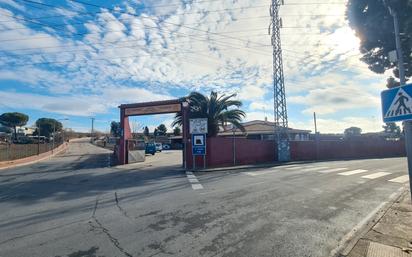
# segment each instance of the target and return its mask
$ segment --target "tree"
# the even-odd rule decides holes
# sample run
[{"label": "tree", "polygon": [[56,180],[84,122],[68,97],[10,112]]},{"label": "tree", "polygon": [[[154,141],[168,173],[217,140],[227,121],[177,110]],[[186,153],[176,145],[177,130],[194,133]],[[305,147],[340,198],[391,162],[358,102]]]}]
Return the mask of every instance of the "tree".
[{"label": "tree", "polygon": [[13,131],[10,127],[0,126],[0,131],[1,133],[5,133],[9,134],[13,132]]},{"label": "tree", "polygon": [[40,127],[40,134],[41,136],[50,137],[54,131],[57,132],[62,131],[63,127],[62,123],[54,119],[50,118],[41,118],[36,121],[36,125],[39,129]]},{"label": "tree", "polygon": [[387,123],[383,126],[384,132],[390,135],[395,137],[399,137],[401,134],[401,129],[400,127],[395,124],[397,123],[392,122],[391,123]]},{"label": "tree", "polygon": [[173,135],[177,136],[181,135],[181,131],[180,127],[175,127],[173,130]]},{"label": "tree", "polygon": [[[394,30],[393,18],[388,9],[382,1],[372,0],[349,0],[347,6],[347,17],[349,21],[349,25],[354,29],[361,41],[360,50],[362,54],[361,60],[369,65],[369,69],[377,73],[381,74],[390,69],[394,69],[394,75],[399,79],[399,71],[397,67],[397,63],[394,63],[389,60],[389,52],[396,49]],[[403,56],[405,65],[405,73],[406,77],[412,77],[412,17],[412,0],[388,0],[387,3],[398,14],[400,33],[401,31],[401,44],[403,51]]]},{"label": "tree", "polygon": [[111,126],[110,131],[111,135],[113,135],[115,137],[120,137],[121,135],[121,126],[120,122],[112,121],[110,125]]},{"label": "tree", "polygon": [[163,124],[161,124],[157,127],[158,135],[162,135],[162,136],[166,135],[167,131],[167,127]]},{"label": "tree", "polygon": [[390,89],[395,87],[399,87],[400,86],[400,82],[396,81],[395,78],[394,79],[391,75],[387,80],[387,82],[386,87]]},{"label": "tree", "polygon": [[345,129],[344,133],[345,137],[349,138],[352,137],[361,135],[362,129],[357,127],[351,127],[346,129]]},{"label": "tree", "polygon": [[0,116],[0,124],[2,124],[4,126],[11,128],[13,128],[14,132],[14,137],[16,141],[17,139],[17,126],[22,126],[26,125],[29,119],[29,117],[25,114],[17,112],[13,112],[9,113],[4,113],[1,115]]},{"label": "tree", "polygon": [[143,134],[147,137],[149,136],[150,132],[148,127],[146,126],[145,125]]},{"label": "tree", "polygon": [[[239,109],[242,105],[241,101],[231,99],[236,96],[236,94],[226,95],[222,95],[218,97],[217,93],[212,91],[209,97],[197,92],[193,92],[186,98],[189,104],[189,110],[188,114],[189,118],[208,118],[208,136],[212,137],[217,135],[219,131],[219,127],[222,127],[228,123],[232,124],[243,131],[245,130],[241,124],[242,119],[246,116],[244,112]],[[177,113],[171,126],[183,126],[182,113]]]}]

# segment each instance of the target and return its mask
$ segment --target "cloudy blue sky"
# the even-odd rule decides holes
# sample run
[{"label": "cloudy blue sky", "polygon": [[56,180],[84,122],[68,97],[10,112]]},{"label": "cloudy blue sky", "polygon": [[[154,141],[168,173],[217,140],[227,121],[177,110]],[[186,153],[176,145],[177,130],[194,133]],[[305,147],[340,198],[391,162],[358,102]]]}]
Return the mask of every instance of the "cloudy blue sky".
[{"label": "cloudy blue sky", "polygon": [[[266,116],[273,120],[272,58],[268,28],[270,22],[269,11],[270,0],[155,0],[120,1],[72,0],[0,0],[0,112],[19,111],[29,114],[31,125],[38,117],[68,118],[64,125],[79,131],[90,131],[90,117],[96,117],[96,127],[102,131],[107,131],[111,120],[118,120],[118,104],[168,99],[184,96],[194,89],[208,94],[212,89],[222,93],[237,93],[237,98],[243,101],[248,120],[262,119]],[[377,75],[369,71],[366,65],[359,61],[359,41],[345,21],[345,0],[285,0],[285,5],[280,8],[283,21],[282,36],[288,109],[290,126],[298,128],[313,130],[312,116],[315,111],[318,115],[319,131],[324,132],[341,132],[349,126],[359,126],[365,131],[378,131],[382,127],[379,95],[389,74]],[[169,125],[173,118],[169,114],[149,117],[133,118],[132,127],[136,131],[147,125],[152,128],[163,122]]]}]

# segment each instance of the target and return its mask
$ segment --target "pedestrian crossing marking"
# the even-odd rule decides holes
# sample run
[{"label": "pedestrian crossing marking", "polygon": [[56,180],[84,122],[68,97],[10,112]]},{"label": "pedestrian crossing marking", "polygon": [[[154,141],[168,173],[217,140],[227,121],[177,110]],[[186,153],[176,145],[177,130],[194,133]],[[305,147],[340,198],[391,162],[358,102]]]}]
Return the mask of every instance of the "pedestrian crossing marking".
[{"label": "pedestrian crossing marking", "polygon": [[405,183],[409,181],[409,175],[405,175],[389,180],[390,182],[401,183]]},{"label": "pedestrian crossing marking", "polygon": [[330,167],[328,167],[322,166],[324,167],[320,167],[308,168],[301,170],[303,171],[315,171],[324,169],[328,169]]},{"label": "pedestrian crossing marking", "polygon": [[284,168],[290,170],[295,170],[309,168],[316,167],[312,165],[306,165],[308,166],[303,166],[289,167]]},{"label": "pedestrian crossing marking", "polygon": [[193,184],[191,185],[193,190],[199,190],[203,189],[203,186],[200,184]]},{"label": "pedestrian crossing marking", "polygon": [[325,173],[323,174],[328,173],[336,172],[346,170],[349,168],[333,168],[335,169],[320,170],[319,170],[316,172],[323,173]]},{"label": "pedestrian crossing marking", "polygon": [[250,176],[256,176],[269,174],[278,172],[281,170],[266,170],[268,171],[252,172],[243,172],[246,174]]},{"label": "pedestrian crossing marking", "polygon": [[353,175],[361,173],[368,172],[368,170],[358,169],[356,170],[354,170],[341,173],[337,173],[340,175],[346,176]]},{"label": "pedestrian crossing marking", "polygon": [[362,178],[371,179],[373,179],[385,176],[392,174],[388,172],[376,172],[378,173],[374,173],[369,175],[362,176]]}]

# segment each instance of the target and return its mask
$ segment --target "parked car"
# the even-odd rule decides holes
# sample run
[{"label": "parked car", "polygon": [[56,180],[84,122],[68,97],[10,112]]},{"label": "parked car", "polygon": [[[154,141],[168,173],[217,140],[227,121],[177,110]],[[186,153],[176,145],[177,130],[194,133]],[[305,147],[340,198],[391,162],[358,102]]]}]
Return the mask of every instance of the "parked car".
[{"label": "parked car", "polygon": [[156,151],[157,151],[161,152],[163,149],[162,143],[155,143]]},{"label": "parked car", "polygon": [[150,154],[155,155],[156,151],[156,147],[154,143],[146,143],[145,152],[145,154]]}]

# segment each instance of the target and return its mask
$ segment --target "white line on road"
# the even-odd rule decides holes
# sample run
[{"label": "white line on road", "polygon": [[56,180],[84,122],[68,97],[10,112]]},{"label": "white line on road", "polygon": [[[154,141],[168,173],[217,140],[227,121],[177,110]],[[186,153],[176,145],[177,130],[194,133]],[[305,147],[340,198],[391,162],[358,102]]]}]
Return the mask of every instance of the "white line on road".
[{"label": "white line on road", "polygon": [[188,171],[187,170],[186,175],[188,179],[191,184],[193,190],[199,190],[203,189],[203,187],[200,183],[196,177],[193,173],[193,172]]},{"label": "white line on road", "polygon": [[295,170],[309,168],[316,167],[312,165],[308,165],[302,166],[304,165],[297,165],[299,166],[289,167],[285,167],[285,169],[291,170]]},{"label": "white line on road", "polygon": [[199,190],[203,189],[203,186],[200,184],[192,184],[192,189],[195,190]]},{"label": "white line on road", "polygon": [[409,181],[409,175],[406,175],[402,176],[389,180],[390,182],[401,183],[405,183]]},{"label": "white line on road", "polygon": [[278,169],[276,170],[270,170],[250,172],[244,172],[244,174],[251,176],[257,176],[269,174],[274,173],[280,172],[280,170]]},{"label": "white line on road", "polygon": [[333,168],[335,169],[320,170],[316,172],[325,173],[329,173],[341,171],[349,169],[347,168]]},{"label": "white line on road", "polygon": [[356,170],[354,170],[341,173],[337,173],[340,175],[347,176],[361,173],[368,172],[368,170],[358,169]]},{"label": "white line on road", "polygon": [[315,171],[327,169],[330,167],[323,166],[321,167],[308,168],[301,170],[304,171]]},{"label": "white line on road", "polygon": [[376,172],[378,173],[374,173],[369,175],[362,176],[362,178],[371,179],[373,179],[389,175],[392,173],[384,172]]}]

